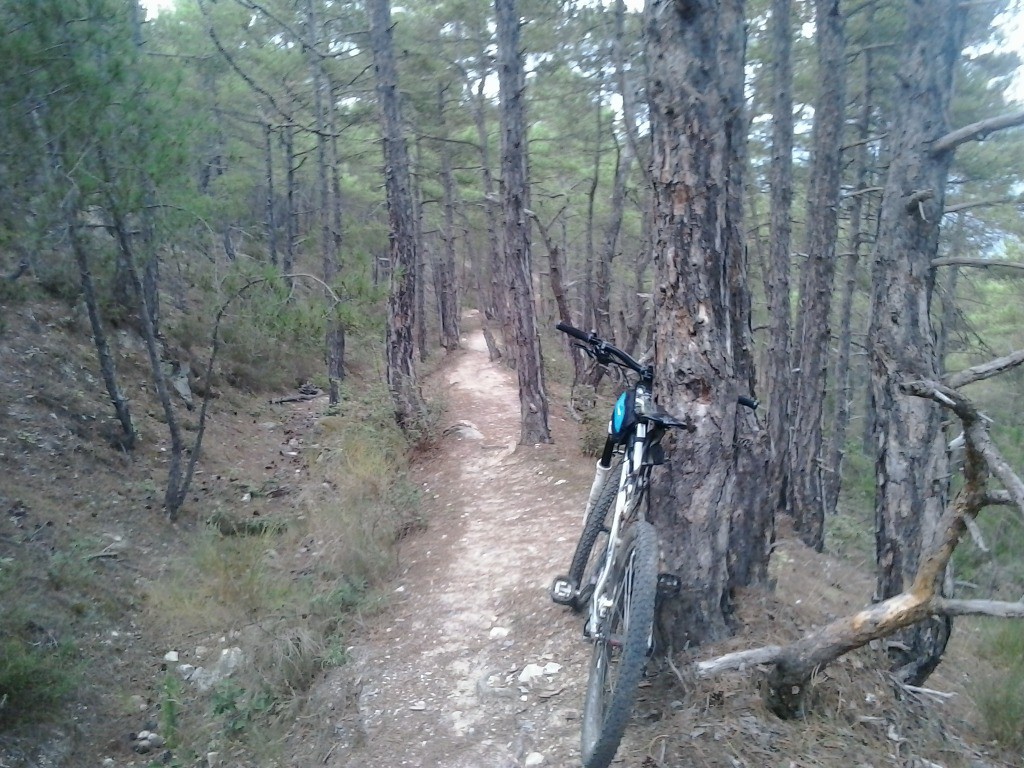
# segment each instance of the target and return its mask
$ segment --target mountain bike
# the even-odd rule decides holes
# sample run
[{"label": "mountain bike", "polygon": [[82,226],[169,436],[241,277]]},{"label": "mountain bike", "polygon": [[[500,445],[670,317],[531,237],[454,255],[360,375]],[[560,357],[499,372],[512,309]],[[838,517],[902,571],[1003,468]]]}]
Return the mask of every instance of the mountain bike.
[{"label": "mountain bike", "polygon": [[[655,617],[659,601],[680,593],[679,577],[659,571],[658,541],[654,526],[647,520],[651,469],[665,461],[661,440],[670,428],[694,429],[692,424],[661,409],[653,400],[654,369],[596,336],[560,322],[556,328],[577,340],[574,345],[603,365],[615,365],[636,376],[636,382],[619,395],[609,422],[607,440],[597,465],[584,516],[584,525],[567,575],[555,578],[549,591],[553,601],[585,613],[584,636],[593,644],[582,719],[582,755],[584,768],[606,768],[614,757],[632,712],[634,697],[655,643]],[[758,401],[741,397],[739,403],[755,409]]]}]

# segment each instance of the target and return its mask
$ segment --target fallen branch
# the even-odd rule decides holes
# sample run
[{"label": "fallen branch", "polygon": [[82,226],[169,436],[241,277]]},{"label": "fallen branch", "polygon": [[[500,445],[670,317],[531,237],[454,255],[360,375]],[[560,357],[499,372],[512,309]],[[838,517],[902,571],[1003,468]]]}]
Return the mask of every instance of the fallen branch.
[{"label": "fallen branch", "polygon": [[[759,665],[771,665],[764,688],[766,706],[782,718],[792,718],[803,715],[809,681],[819,671],[846,653],[919,622],[937,616],[982,615],[1010,618],[1024,618],[1024,598],[1017,602],[986,600],[954,600],[941,595],[941,585],[954,550],[968,531],[968,523],[992,500],[1005,500],[1018,506],[1024,513],[1024,484],[1004,460],[988,434],[989,420],[959,391],[934,381],[914,381],[903,383],[899,389],[906,394],[932,400],[953,411],[962,422],[965,447],[964,484],[938,521],[933,543],[923,552],[913,583],[906,591],[825,625],[784,646],[769,646],[728,654],[694,664],[695,676],[706,677]],[[1008,488],[1003,493],[987,491],[986,484],[993,475]],[[961,380],[974,381],[980,372],[975,371]]]},{"label": "fallen branch", "polygon": [[948,616],[988,616],[1002,618],[1024,618],[1024,600],[1014,602],[978,599],[980,600],[962,600],[943,598],[936,598],[935,605],[937,611]]},{"label": "fallen branch", "polygon": [[272,399],[268,402],[271,404],[283,404],[297,402],[303,402],[313,400],[320,396],[320,392],[316,394],[301,394]]}]

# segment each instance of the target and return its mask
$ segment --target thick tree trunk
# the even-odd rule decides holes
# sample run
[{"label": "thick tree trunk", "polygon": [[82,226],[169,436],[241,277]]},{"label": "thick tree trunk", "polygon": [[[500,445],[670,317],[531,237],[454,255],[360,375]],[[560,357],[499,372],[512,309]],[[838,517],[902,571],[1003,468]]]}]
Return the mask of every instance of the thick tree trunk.
[{"label": "thick tree trunk", "polygon": [[[907,28],[893,130],[892,155],[883,200],[874,263],[869,342],[872,370],[872,398],[879,417],[876,424],[876,554],[878,566],[877,599],[884,599],[900,593],[913,578],[922,551],[932,542],[948,490],[948,477],[938,409],[928,401],[900,396],[899,385],[908,379],[934,379],[938,370],[930,312],[933,289],[932,261],[936,254],[951,152],[932,154],[930,145],[945,134],[955,66],[963,44],[966,10],[957,0],[907,1]],[[916,684],[925,680],[941,659],[951,628],[949,619],[930,619],[901,634],[901,643],[891,647],[890,654],[900,678]]]},{"label": "thick tree trunk", "polygon": [[815,17],[817,36],[819,91],[815,106],[807,209],[806,260],[803,270],[793,346],[794,390],[790,405],[789,466],[788,500],[796,528],[805,544],[820,552],[824,545],[823,417],[830,343],[830,319],[835,268],[841,171],[841,149],[844,120],[846,76],[843,22],[838,0],[815,0]]},{"label": "thick tree trunk", "polygon": [[368,7],[370,14],[371,37],[382,126],[386,187],[390,233],[390,286],[386,330],[386,369],[387,383],[393,399],[397,423],[405,430],[416,430],[423,424],[425,410],[415,376],[413,339],[415,286],[417,279],[418,250],[409,181],[409,163],[406,143],[402,131],[401,111],[388,0],[372,0]]},{"label": "thick tree trunk", "polygon": [[512,315],[510,319],[514,338],[515,361],[519,384],[521,415],[520,445],[550,442],[547,399],[545,391],[540,341],[533,298],[530,239],[529,202],[525,108],[525,73],[520,44],[519,18],[515,0],[495,0],[499,72],[499,93],[502,121],[502,175],[505,218],[505,263]]},{"label": "thick tree trunk", "polygon": [[749,307],[741,288],[745,270],[741,220],[743,142],[746,124],[743,118],[743,68],[745,43],[742,0],[703,4],[649,0],[644,13],[653,150],[653,178],[655,199],[656,351],[659,402],[670,411],[692,418],[697,431],[679,439],[668,452],[668,470],[657,475],[651,515],[661,539],[665,569],[679,575],[683,584],[682,598],[667,601],[662,612],[672,647],[677,648],[722,636],[729,631],[734,589],[763,579],[768,558],[769,522],[766,493],[767,452],[749,411],[737,412],[737,395],[749,393]]}]

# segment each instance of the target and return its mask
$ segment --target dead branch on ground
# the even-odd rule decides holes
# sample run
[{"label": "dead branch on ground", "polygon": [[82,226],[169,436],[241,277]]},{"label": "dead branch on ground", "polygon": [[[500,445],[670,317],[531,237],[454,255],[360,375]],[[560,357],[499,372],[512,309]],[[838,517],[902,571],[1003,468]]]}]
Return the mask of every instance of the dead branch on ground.
[{"label": "dead branch on ground", "polygon": [[[1024,597],[1015,602],[992,600],[956,600],[941,596],[942,579],[956,546],[969,531],[969,525],[983,508],[991,504],[1014,505],[1024,514],[1024,483],[1008,464],[989,436],[989,420],[970,400],[946,383],[918,380],[901,384],[903,394],[933,400],[954,413],[962,421],[965,446],[964,484],[941,517],[933,542],[922,554],[916,577],[907,591],[832,622],[787,645],[762,647],[728,654],[694,664],[692,672],[699,678],[709,678],[727,672],[768,665],[766,704],[783,719],[803,715],[807,688],[812,676],[844,654],[932,616],[980,615],[1007,618],[1024,618]],[[946,378],[962,386],[1024,363],[1024,352],[1018,352]],[[1004,490],[988,490],[987,485],[992,478],[1003,484]]]}]

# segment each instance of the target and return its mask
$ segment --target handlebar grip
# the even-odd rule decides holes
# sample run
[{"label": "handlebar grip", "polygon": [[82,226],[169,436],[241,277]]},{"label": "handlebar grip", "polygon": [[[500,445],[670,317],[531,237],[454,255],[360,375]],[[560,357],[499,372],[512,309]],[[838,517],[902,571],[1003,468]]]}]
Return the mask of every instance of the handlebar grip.
[{"label": "handlebar grip", "polygon": [[759,401],[756,399],[743,396],[738,396],[738,403],[755,411],[759,405]]},{"label": "handlebar grip", "polygon": [[589,342],[591,339],[591,334],[588,334],[563,322],[559,322],[556,326],[556,329],[573,337],[585,342]]}]

